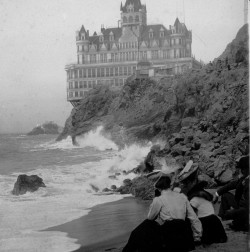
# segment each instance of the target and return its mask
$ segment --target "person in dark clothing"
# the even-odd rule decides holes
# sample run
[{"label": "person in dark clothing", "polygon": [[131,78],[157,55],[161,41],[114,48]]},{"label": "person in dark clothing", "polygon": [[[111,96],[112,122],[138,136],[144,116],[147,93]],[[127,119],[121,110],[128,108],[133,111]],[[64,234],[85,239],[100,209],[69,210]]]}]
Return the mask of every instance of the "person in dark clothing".
[{"label": "person in dark clothing", "polygon": [[[233,229],[237,231],[249,231],[249,156],[243,156],[239,161],[237,166],[239,167],[243,176],[239,178],[230,182],[216,191],[214,195],[213,200],[214,204],[218,199],[221,195],[221,203],[218,215],[224,220],[233,220],[232,224],[229,226]],[[234,195],[228,191],[235,189],[235,193]]]},{"label": "person in dark clothing", "polygon": [[[175,192],[170,189],[171,179],[167,176],[163,176],[156,182],[155,186],[161,193],[160,197],[155,197],[150,207],[147,219],[133,230],[126,245],[122,251],[125,252],[138,252],[136,251],[145,252],[185,252],[193,250],[195,248],[194,241],[199,241],[202,234],[202,226],[197,216],[193,210],[185,195]],[[186,217],[189,219],[192,229],[190,227],[186,221],[185,222]]]},{"label": "person in dark clothing", "polygon": [[202,224],[203,231],[201,239],[202,244],[207,245],[214,243],[223,243],[227,241],[227,236],[223,226],[219,218],[215,213],[214,208],[212,202],[214,196],[204,189],[207,185],[207,181],[200,181],[188,192],[187,196],[190,201],[191,206],[193,207],[198,217]]}]

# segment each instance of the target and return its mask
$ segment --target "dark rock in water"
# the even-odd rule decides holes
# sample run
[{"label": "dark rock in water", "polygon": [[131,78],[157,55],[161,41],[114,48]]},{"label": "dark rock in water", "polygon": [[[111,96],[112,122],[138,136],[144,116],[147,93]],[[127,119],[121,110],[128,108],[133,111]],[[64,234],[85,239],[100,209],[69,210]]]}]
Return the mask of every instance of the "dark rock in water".
[{"label": "dark rock in water", "polygon": [[23,174],[24,175],[19,175],[13,189],[12,193],[15,195],[20,195],[24,194],[29,191],[29,192],[33,192],[39,189],[39,187],[46,187],[44,183],[43,184],[43,179],[36,175],[32,175],[30,176]]},{"label": "dark rock in water", "polygon": [[111,188],[112,190],[116,190],[117,189],[116,185],[112,185]]},{"label": "dark rock in water", "polygon": [[117,179],[115,175],[112,175],[108,176],[108,178],[113,179]]},{"label": "dark rock in water", "polygon": [[52,122],[47,122],[41,125],[39,125],[32,129],[33,130],[26,135],[32,135],[49,134],[57,134],[61,133],[62,129],[62,128],[55,123],[51,121]]},{"label": "dark rock in water", "polygon": [[104,192],[110,192],[112,190],[108,188],[105,188],[101,191]]},{"label": "dark rock in water", "polygon": [[115,173],[115,176],[118,176],[122,174],[118,172],[119,173]]}]

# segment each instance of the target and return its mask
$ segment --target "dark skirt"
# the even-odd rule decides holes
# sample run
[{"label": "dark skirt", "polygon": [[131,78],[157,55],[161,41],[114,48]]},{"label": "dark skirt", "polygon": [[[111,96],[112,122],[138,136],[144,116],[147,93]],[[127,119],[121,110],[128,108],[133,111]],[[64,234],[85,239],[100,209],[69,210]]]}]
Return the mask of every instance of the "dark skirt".
[{"label": "dark skirt", "polygon": [[135,252],[133,251],[142,252],[185,252],[193,250],[195,248],[191,229],[188,221],[178,220],[166,221],[161,227],[157,222],[150,220],[145,220],[137,227],[133,230],[129,238],[128,242],[122,251],[125,252]]},{"label": "dark skirt", "polygon": [[203,230],[202,238],[201,239],[202,243],[206,244],[219,243],[223,243],[227,241],[227,236],[225,232],[224,228],[220,220],[215,214],[208,216],[207,217],[199,218],[202,224]]}]

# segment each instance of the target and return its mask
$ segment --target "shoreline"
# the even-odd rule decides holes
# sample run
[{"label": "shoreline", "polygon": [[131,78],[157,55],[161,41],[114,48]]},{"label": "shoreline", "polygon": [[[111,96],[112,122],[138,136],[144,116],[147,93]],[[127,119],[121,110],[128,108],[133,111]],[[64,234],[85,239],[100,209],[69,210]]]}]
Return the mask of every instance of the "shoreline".
[{"label": "shoreline", "polygon": [[66,233],[71,238],[77,239],[76,245],[77,243],[81,247],[73,252],[84,252],[111,251],[120,251],[121,247],[125,245],[132,230],[146,218],[151,201],[145,201],[135,198],[131,195],[120,200],[106,203],[94,206],[88,214],[67,223],[49,228],[42,231],[58,231]]},{"label": "shoreline", "polygon": [[[47,229],[42,231],[58,231],[66,233],[68,237],[76,239],[80,247],[72,252],[103,252],[107,251],[116,252],[121,252],[127,241],[132,230],[146,218],[151,201],[145,201],[129,196],[119,200],[94,206],[88,214],[79,218],[64,224]],[[249,251],[249,246],[248,242],[249,234],[245,232],[235,232],[228,228],[228,224],[232,221],[224,221],[223,225],[228,236],[228,241],[225,243],[213,244],[207,247],[199,246],[193,251],[202,252],[238,252]],[[218,209],[217,203],[214,209]]]}]

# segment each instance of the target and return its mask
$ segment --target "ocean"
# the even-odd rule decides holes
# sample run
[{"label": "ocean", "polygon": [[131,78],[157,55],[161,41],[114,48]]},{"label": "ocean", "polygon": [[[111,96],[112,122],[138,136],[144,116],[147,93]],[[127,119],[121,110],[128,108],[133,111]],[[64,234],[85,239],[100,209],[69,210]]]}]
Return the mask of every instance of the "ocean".
[{"label": "ocean", "polygon": [[[100,127],[76,139],[80,146],[72,146],[71,137],[56,143],[56,135],[45,135],[29,136],[17,134],[0,135],[0,251],[24,252],[44,251],[48,252],[59,251],[72,251],[80,247],[76,239],[68,238],[67,233],[54,231],[43,231],[48,228],[63,224],[88,214],[91,207],[105,203],[119,200],[127,196],[116,194],[104,195],[100,193],[105,188],[109,188],[113,185],[120,186],[125,178],[131,179],[137,175],[131,173],[126,176],[123,172],[135,168],[146,156],[153,144],[149,143],[142,146],[135,144],[120,149],[107,135],[103,136]],[[42,178],[46,186],[32,193],[27,193],[20,196],[14,196],[11,192],[19,174],[37,175]],[[116,173],[121,173],[115,177],[108,177]]]}]

